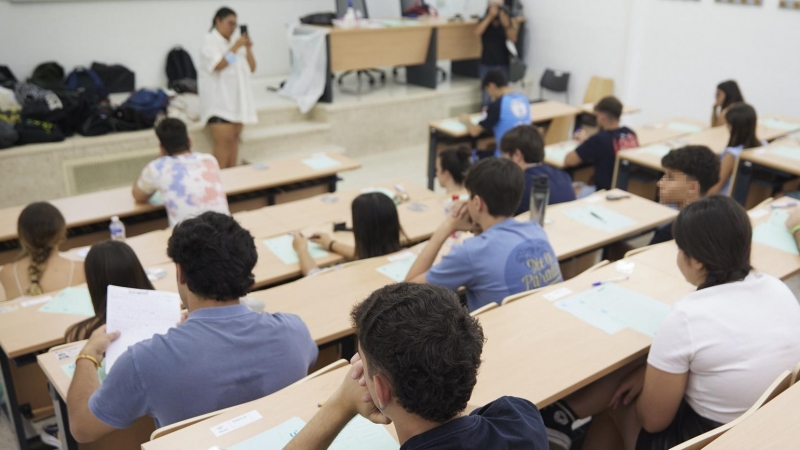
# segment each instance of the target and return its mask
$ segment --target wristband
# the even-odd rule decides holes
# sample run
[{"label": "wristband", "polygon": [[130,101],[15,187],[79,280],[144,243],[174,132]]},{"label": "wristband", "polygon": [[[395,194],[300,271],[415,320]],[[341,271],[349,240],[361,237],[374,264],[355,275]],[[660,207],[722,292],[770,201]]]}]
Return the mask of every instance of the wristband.
[{"label": "wristband", "polygon": [[229,65],[233,65],[237,61],[237,57],[232,51],[228,51],[224,56]]},{"label": "wristband", "polygon": [[799,230],[800,232],[800,224],[798,224],[791,228],[791,233],[793,237]]},{"label": "wristband", "polygon": [[85,359],[90,361],[95,365],[96,369],[99,369],[101,365],[97,360],[96,358],[90,355],[86,354],[81,354],[77,357],[76,362],[82,359]]},{"label": "wristband", "polygon": [[333,246],[336,241],[334,240],[332,240],[329,245],[328,247],[328,251],[333,251]]}]

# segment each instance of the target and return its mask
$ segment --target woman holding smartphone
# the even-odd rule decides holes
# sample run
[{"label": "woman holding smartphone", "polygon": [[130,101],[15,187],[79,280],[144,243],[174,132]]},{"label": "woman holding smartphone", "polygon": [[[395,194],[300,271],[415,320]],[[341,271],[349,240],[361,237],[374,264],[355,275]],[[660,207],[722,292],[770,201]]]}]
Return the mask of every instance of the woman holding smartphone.
[{"label": "woman holding smartphone", "polygon": [[231,39],[237,28],[237,17],[234,11],[224,6],[215,13],[210,32],[205,37],[200,57],[199,84],[203,122],[209,127],[214,143],[213,153],[222,169],[237,165],[239,140],[244,124],[257,124],[257,117],[252,93],[251,74],[257,68],[252,49],[252,44],[246,26],[242,24],[238,40]]}]

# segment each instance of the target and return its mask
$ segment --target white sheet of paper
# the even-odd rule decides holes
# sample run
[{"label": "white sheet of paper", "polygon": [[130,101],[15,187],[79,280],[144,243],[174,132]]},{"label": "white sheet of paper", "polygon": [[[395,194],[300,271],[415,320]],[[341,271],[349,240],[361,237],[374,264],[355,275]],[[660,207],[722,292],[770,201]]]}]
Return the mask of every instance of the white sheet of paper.
[{"label": "white sheet of paper", "polygon": [[305,165],[315,170],[322,170],[340,166],[342,165],[342,163],[326,154],[316,154],[309,158],[303,159],[302,162]]},{"label": "white sheet of paper", "polygon": [[109,373],[117,359],[132,345],[151,338],[156,334],[164,334],[180,321],[180,309],[181,304],[179,295],[175,293],[108,286],[107,295],[107,333],[120,331],[120,337],[110,345],[106,353],[106,369]]}]

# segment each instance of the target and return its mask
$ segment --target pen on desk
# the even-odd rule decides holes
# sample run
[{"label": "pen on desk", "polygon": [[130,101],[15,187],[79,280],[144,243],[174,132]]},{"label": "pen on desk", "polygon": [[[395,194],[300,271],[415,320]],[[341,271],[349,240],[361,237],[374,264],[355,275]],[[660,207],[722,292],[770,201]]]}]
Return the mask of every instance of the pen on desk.
[{"label": "pen on desk", "polygon": [[593,282],[591,287],[597,287],[605,284],[628,280],[629,276],[625,275],[627,276],[622,276],[602,281]]},{"label": "pen on desk", "polygon": [[778,204],[774,204],[770,205],[771,210],[772,209],[776,209],[793,207],[797,206],[797,202],[788,202],[786,203]]},{"label": "pen on desk", "polygon": [[590,211],[590,214],[597,219],[603,222],[607,222],[602,217],[593,211]]}]

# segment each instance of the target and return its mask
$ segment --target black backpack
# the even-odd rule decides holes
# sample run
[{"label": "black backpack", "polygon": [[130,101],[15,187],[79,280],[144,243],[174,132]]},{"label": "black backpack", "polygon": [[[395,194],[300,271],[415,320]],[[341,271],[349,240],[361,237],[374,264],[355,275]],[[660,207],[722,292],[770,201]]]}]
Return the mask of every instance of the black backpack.
[{"label": "black backpack", "polygon": [[95,72],[101,79],[107,88],[109,93],[121,93],[130,92],[135,90],[135,73],[122,65],[107,65],[95,62],[91,65],[91,70]]},{"label": "black backpack", "polygon": [[48,90],[57,90],[66,88],[63,82],[65,73],[62,66],[55,62],[46,62],[41,64],[40,64],[35,68],[31,77],[27,79],[28,83],[33,84]]},{"label": "black backpack", "polygon": [[29,119],[24,119],[15,125],[19,138],[17,144],[20,145],[63,141],[65,137],[60,128],[56,124]]},{"label": "black backpack", "polygon": [[15,123],[10,121],[4,120],[0,115],[0,149],[4,149],[13,146],[18,142],[19,136],[17,131],[15,127]]},{"label": "black backpack", "polygon": [[13,89],[16,84],[18,80],[8,66],[0,66],[0,86],[4,87],[8,89]]},{"label": "black backpack", "polygon": [[95,103],[108,99],[109,91],[102,79],[93,71],[84,67],[77,67],[67,76],[66,83],[67,88],[74,90],[82,88],[93,98]]},{"label": "black backpack", "polygon": [[[167,57],[166,67],[166,71],[169,83],[169,88],[174,89],[178,92],[193,92],[189,91],[177,90],[183,88],[188,84],[184,82],[176,84],[176,82],[188,79],[197,81],[197,72],[190,56],[185,50],[180,47],[175,47],[169,53]],[[195,88],[194,93],[198,93]]]}]

